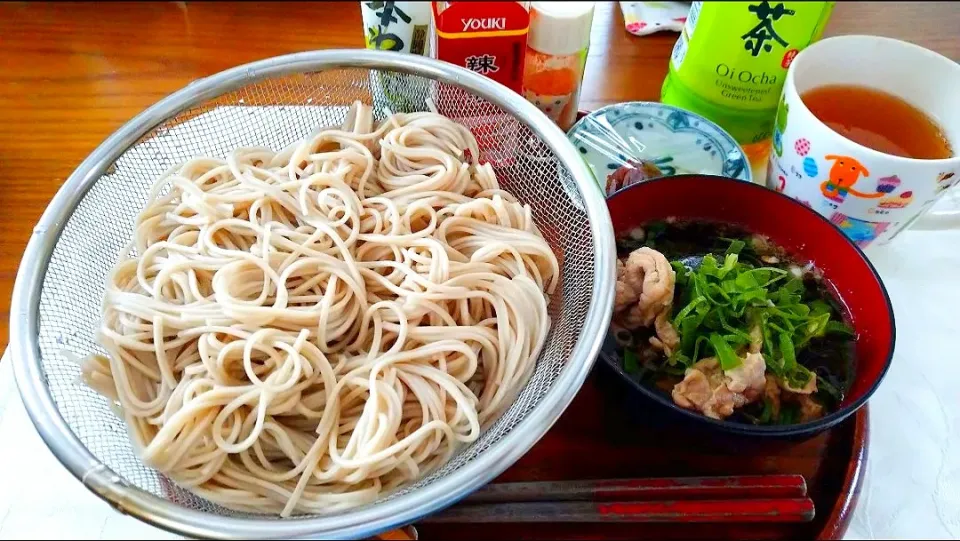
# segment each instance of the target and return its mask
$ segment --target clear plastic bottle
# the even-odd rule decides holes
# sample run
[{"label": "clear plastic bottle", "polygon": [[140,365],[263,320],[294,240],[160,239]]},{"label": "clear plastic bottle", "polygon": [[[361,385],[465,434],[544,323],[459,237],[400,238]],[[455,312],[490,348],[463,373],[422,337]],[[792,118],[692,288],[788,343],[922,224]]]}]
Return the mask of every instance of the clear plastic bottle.
[{"label": "clear plastic bottle", "polygon": [[364,28],[364,37],[366,48],[371,49],[403,52],[421,55],[428,55],[428,42],[431,17],[429,2],[400,1],[396,2],[360,2]]},{"label": "clear plastic bottle", "polygon": [[774,121],[787,69],[795,56],[806,47],[820,38],[835,2],[762,2],[693,2],[685,25],[671,56],[669,72],[663,84],[661,101],[702,115],[725,129],[741,144],[750,161],[754,179],[760,183],[766,176],[766,168],[773,138]]}]

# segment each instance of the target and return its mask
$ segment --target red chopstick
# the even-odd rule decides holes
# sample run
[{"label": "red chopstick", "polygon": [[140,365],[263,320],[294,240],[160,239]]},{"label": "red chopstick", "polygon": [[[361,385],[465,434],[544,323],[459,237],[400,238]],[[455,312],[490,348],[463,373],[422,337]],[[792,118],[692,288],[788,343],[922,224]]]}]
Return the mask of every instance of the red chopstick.
[{"label": "red chopstick", "polygon": [[643,479],[587,480],[547,482],[500,483],[490,485],[476,492],[459,504],[425,520],[434,523],[605,522],[803,522],[813,520],[815,512],[812,500],[806,497],[806,483],[801,475],[767,475],[758,476]]},{"label": "red chopstick", "polygon": [[490,484],[466,498],[463,503],[571,501],[655,500],[672,499],[719,499],[742,498],[762,499],[773,498],[801,498],[806,496],[806,483],[802,475],[760,475],[751,476],[630,479],[502,483]]},{"label": "red chopstick", "polygon": [[459,505],[423,520],[427,523],[494,523],[569,522],[590,523],[613,522],[802,522],[813,520],[815,513],[813,501],[808,498],[780,499],[684,500],[628,502],[581,502],[577,501],[480,504]]}]

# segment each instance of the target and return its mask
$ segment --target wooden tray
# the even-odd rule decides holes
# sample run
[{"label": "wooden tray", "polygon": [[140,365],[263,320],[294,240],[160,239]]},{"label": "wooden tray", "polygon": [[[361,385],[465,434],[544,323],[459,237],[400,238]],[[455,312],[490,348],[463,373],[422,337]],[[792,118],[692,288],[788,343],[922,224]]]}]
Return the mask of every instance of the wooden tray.
[{"label": "wooden tray", "polygon": [[[644,477],[711,476],[766,474],[800,474],[805,477],[809,494],[815,503],[816,515],[812,522],[789,524],[757,523],[750,524],[644,523],[620,524],[486,524],[476,526],[457,524],[416,524],[420,539],[474,539],[482,536],[495,539],[634,539],[639,537],[661,539],[840,539],[846,531],[860,492],[867,457],[868,411],[866,406],[835,428],[806,441],[759,442],[754,446],[707,440],[709,436],[685,433],[668,426],[657,426],[644,420],[643,412],[628,411],[637,404],[626,397],[626,387],[598,362],[593,373],[555,426],[523,457],[494,482],[578,479],[602,479]],[[580,111],[578,120],[588,113]]]},{"label": "wooden tray", "polygon": [[624,539],[639,538],[697,539],[712,538],[741,539],[836,539],[842,537],[847,527],[861,487],[867,454],[867,407],[833,429],[806,441],[794,442],[757,442],[756,446],[739,443],[696,440],[696,435],[678,433],[676,428],[655,426],[642,420],[643,416],[627,410],[624,385],[598,365],[574,401],[557,423],[530,452],[496,480],[501,482],[601,478],[743,475],[784,473],[804,475],[816,507],[816,517],[812,522],[791,524],[693,524],[671,523],[648,524],[503,524],[464,525],[460,524],[416,524],[420,539],[466,539],[481,536],[494,539]]}]

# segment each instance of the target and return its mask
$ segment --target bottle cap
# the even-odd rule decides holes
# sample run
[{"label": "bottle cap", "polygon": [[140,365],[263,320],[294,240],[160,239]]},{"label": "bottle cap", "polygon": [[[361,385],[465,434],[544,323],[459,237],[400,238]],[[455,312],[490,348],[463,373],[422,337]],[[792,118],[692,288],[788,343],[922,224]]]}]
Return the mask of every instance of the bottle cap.
[{"label": "bottle cap", "polygon": [[595,2],[564,2],[556,1],[538,2],[531,2],[530,13],[530,27],[527,44],[535,50],[543,54],[563,56],[575,54],[589,46],[590,34]]}]

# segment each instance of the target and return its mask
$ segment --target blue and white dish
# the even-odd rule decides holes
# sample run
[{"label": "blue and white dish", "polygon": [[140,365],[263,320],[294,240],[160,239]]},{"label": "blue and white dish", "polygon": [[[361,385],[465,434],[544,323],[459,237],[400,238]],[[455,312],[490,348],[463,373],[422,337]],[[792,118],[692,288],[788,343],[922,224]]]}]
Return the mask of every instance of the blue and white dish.
[{"label": "blue and white dish", "polygon": [[608,175],[634,160],[641,160],[655,164],[665,176],[684,174],[712,174],[748,181],[752,180],[750,165],[741,147],[727,132],[709,120],[679,108],[655,102],[629,102],[606,106],[585,116],[568,131],[568,137],[593,172],[599,184],[606,188]]}]

